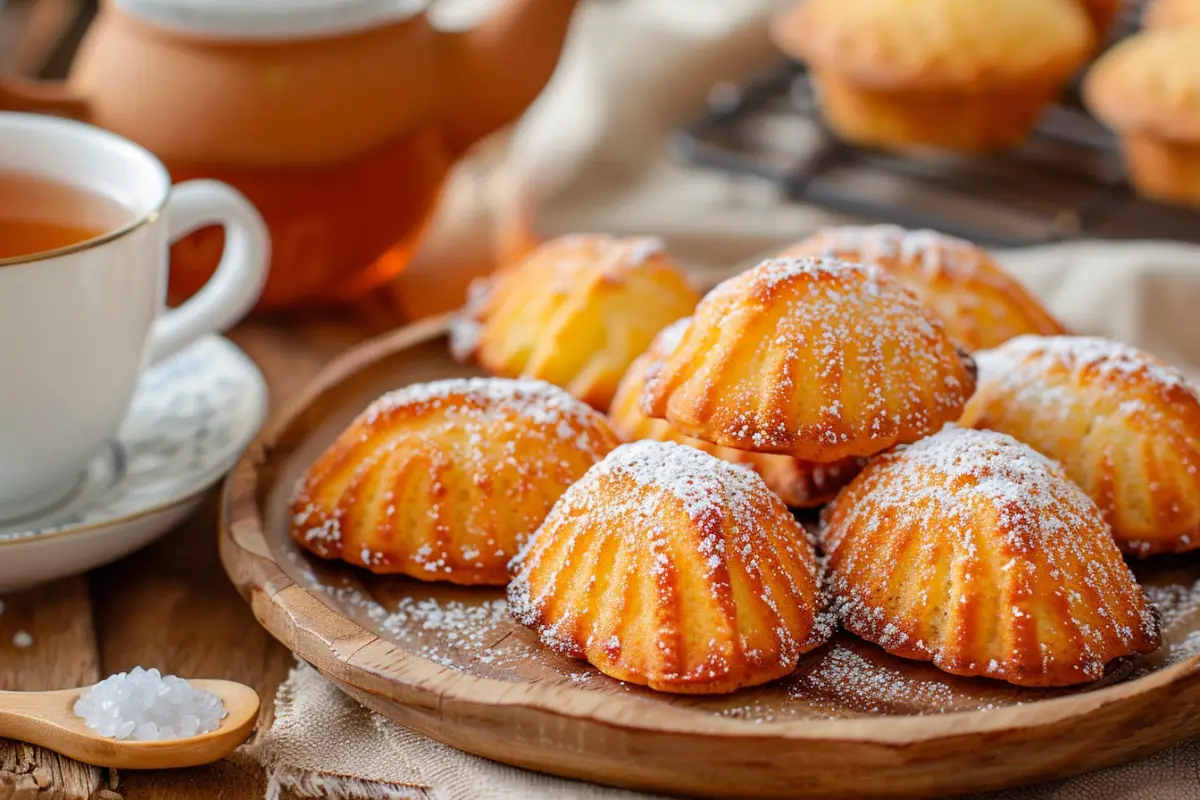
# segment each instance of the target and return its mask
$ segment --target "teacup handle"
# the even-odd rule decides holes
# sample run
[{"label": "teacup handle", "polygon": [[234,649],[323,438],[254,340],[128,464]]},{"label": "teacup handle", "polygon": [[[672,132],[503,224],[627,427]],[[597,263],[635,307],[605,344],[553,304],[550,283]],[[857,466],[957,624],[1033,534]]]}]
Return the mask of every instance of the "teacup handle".
[{"label": "teacup handle", "polygon": [[151,340],[150,361],[156,363],[176,353],[202,336],[228,329],[246,315],[258,300],[266,280],[270,249],[268,230],[260,214],[241,193],[224,183],[210,180],[192,180],[172,187],[166,210],[168,236],[172,243],[205,226],[220,225],[225,229],[225,247],[216,271],[200,291],[180,306],[164,311],[156,320]]}]

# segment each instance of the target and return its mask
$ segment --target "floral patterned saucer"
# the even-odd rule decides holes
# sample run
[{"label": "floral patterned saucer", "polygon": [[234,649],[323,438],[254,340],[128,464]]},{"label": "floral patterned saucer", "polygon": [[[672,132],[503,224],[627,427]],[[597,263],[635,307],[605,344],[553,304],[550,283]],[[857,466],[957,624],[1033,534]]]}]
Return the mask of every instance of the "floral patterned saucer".
[{"label": "floral patterned saucer", "polygon": [[144,374],[128,415],[114,441],[90,465],[71,494],[54,507],[19,520],[0,520],[0,593],[10,592],[52,579],[82,572],[126,555],[174,527],[197,506],[207,491],[230,469],[260,429],[267,415],[267,386],[255,363],[224,337],[210,336]]}]

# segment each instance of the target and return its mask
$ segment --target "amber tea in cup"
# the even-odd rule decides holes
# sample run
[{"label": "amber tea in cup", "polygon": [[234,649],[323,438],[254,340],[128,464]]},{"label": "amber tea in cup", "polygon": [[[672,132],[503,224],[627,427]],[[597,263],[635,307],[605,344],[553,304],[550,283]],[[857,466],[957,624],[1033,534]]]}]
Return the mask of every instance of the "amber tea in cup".
[{"label": "amber tea in cup", "polygon": [[[204,337],[230,327],[247,312],[260,295],[269,256],[269,238],[261,216],[243,196],[225,184],[205,179],[174,184],[164,165],[146,149],[99,128],[54,116],[0,112],[0,526],[6,527],[54,506],[70,495],[97,454],[105,452],[128,411],[144,372]],[[215,225],[224,228],[224,246],[213,281],[180,307],[165,308],[170,244],[200,228]]]},{"label": "amber tea in cup", "polygon": [[15,172],[0,172],[0,260],[23,257],[61,249],[102,236],[121,227],[132,218],[132,213],[114,200],[80,187],[65,184],[40,176]]}]

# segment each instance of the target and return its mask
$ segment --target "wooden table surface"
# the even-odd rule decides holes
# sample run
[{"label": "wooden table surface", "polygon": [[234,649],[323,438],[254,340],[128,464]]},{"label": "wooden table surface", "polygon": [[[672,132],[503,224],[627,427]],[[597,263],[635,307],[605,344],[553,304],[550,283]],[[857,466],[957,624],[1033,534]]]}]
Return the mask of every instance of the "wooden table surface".
[{"label": "wooden table surface", "polygon": [[[148,548],[85,576],[67,579],[20,594],[3,597],[4,609],[0,616],[0,689],[35,690],[75,687],[139,665],[185,676],[233,679],[255,687],[264,701],[262,722],[269,719],[273,695],[294,662],[291,654],[260,627],[221,569],[217,552],[216,491],[187,522]],[[94,769],[32,746],[0,739],[0,800],[46,800],[50,798],[112,800],[247,800],[264,797],[265,777],[253,762],[236,757],[207,767],[154,773]],[[296,322],[250,322],[230,335],[259,364],[270,385],[272,411],[296,393],[331,357],[370,334],[363,326],[336,320]],[[17,649],[12,639],[19,630],[33,635],[32,647]]]}]

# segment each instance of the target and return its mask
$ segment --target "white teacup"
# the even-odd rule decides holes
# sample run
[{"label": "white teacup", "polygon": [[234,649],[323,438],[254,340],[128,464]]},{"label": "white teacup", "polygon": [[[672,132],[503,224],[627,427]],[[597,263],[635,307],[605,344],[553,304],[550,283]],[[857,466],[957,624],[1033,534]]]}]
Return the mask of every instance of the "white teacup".
[{"label": "white teacup", "polygon": [[[45,116],[0,112],[0,172],[24,173],[112,199],[131,212],[127,224],[97,238],[47,252],[0,260],[0,520],[17,518],[52,504],[69,494],[87,465],[116,432],[128,408],[142,369],[171,355],[202,336],[229,327],[248,312],[262,291],[269,254],[269,237],[261,216],[241,194],[223,183],[196,180],[173,187],[166,168],[146,149],[96,127]],[[212,224],[224,226],[226,246],[216,274],[198,294],[177,309],[165,310],[169,244],[194,230]]]}]

